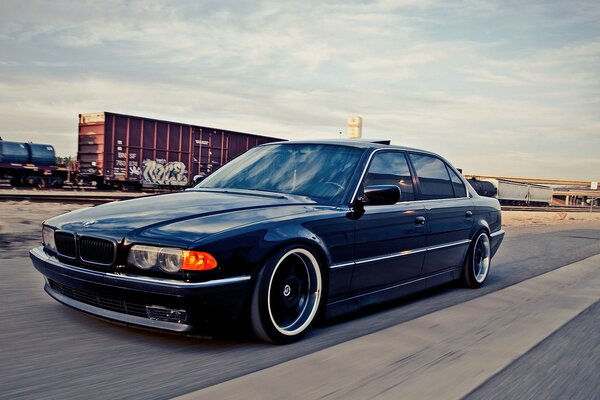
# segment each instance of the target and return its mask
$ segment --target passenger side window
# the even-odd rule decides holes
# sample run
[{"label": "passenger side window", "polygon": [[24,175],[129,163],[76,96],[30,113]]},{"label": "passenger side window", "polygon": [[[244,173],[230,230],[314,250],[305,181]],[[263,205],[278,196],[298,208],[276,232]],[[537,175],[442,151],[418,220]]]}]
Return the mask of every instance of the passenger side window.
[{"label": "passenger side window", "polygon": [[454,189],[455,197],[458,198],[462,198],[467,197],[466,189],[465,185],[458,175],[448,166],[447,167],[451,177],[452,184]]},{"label": "passenger side window", "polygon": [[411,201],[415,199],[412,178],[405,154],[401,152],[395,152],[388,151],[384,152],[378,152],[374,155],[366,175],[364,182],[364,186],[381,185],[395,185],[399,187],[401,191],[401,196],[400,201]]},{"label": "passenger side window", "polygon": [[415,169],[418,178],[421,195],[424,200],[454,198],[454,190],[445,163],[441,160],[435,157],[421,154],[410,153],[410,159]]}]

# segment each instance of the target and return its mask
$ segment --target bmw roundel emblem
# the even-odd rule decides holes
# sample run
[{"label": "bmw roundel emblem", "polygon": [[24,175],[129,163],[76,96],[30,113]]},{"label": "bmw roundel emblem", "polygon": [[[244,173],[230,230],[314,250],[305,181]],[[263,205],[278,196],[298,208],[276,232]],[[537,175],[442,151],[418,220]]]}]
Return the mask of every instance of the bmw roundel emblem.
[{"label": "bmw roundel emblem", "polygon": [[98,221],[94,220],[90,220],[83,222],[83,226],[86,227],[88,227],[96,223]]}]

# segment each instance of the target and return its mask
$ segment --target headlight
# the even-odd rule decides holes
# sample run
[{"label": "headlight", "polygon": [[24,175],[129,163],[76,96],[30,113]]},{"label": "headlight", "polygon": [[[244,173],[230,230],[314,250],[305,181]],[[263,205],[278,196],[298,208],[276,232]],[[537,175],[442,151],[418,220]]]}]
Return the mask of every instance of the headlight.
[{"label": "headlight", "polygon": [[183,251],[178,249],[164,248],[160,250],[158,257],[158,264],[161,269],[167,272],[176,272],[180,270],[182,265]]},{"label": "headlight", "polygon": [[42,231],[42,240],[44,247],[56,253],[57,252],[56,245],[54,237],[54,229],[47,226],[43,226]]},{"label": "headlight", "polygon": [[158,257],[158,252],[162,249],[155,247],[139,245],[135,245],[130,249],[128,257],[128,264],[145,270],[149,269],[156,266]]},{"label": "headlight", "polygon": [[147,270],[153,268],[159,268],[166,272],[173,273],[183,270],[190,270],[197,271],[213,269],[217,267],[217,261],[213,256],[207,253],[203,252],[185,250],[174,248],[169,248],[141,245],[134,245],[130,250],[128,256],[128,265]]}]

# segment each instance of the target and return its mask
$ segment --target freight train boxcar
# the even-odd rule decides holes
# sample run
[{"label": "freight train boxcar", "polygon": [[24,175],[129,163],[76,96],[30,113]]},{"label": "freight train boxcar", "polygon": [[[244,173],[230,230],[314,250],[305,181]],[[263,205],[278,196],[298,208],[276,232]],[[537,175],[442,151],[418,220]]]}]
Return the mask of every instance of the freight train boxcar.
[{"label": "freight train boxcar", "polygon": [[542,185],[537,185],[531,184],[529,188],[528,202],[532,205],[551,205],[553,197],[553,189],[550,187]]},{"label": "freight train boxcar", "polygon": [[94,182],[101,188],[138,189],[144,186],[190,186],[194,176],[203,174],[208,175],[226,162],[251,148],[261,144],[283,140],[276,138],[206,127],[106,112],[79,115],[79,133],[78,158],[80,177],[84,182]]},{"label": "freight train boxcar", "polygon": [[496,197],[502,204],[523,205],[532,205],[547,206],[551,204],[553,195],[553,188],[546,186],[489,178],[480,180],[470,179],[469,181],[473,187],[480,195],[492,197]]}]

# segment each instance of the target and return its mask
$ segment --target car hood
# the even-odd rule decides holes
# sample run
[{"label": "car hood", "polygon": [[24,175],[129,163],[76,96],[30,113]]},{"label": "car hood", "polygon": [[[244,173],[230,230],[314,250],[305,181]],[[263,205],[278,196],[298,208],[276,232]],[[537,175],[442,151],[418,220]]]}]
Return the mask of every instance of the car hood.
[{"label": "car hood", "polygon": [[266,220],[314,211],[318,204],[306,197],[269,194],[263,192],[243,191],[190,190],[173,194],[167,194],[115,202],[72,212],[47,220],[45,224],[64,231],[75,232],[81,235],[89,235],[110,238],[120,241],[124,238],[132,242],[142,242],[168,245],[187,246],[209,235]]}]

